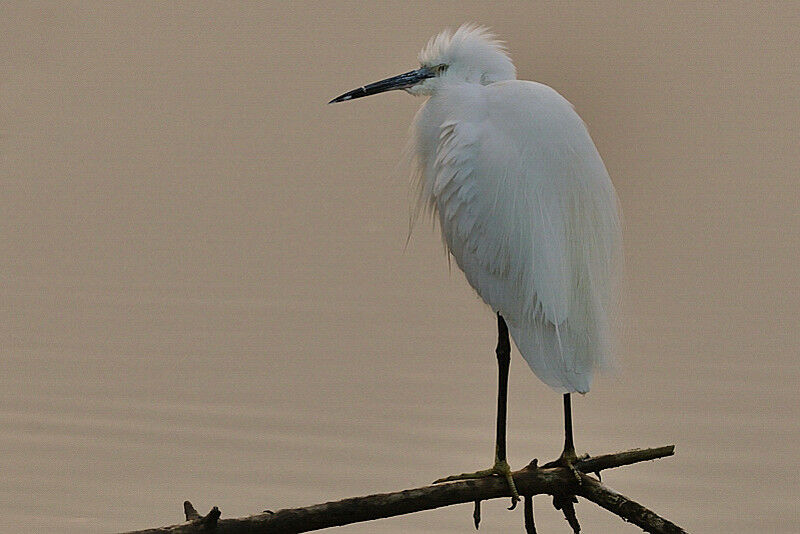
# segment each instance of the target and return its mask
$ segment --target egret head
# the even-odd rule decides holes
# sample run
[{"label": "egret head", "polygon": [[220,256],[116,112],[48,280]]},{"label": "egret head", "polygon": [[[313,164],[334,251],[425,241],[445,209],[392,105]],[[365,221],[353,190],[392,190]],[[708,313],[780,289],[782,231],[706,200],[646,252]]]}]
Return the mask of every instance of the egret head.
[{"label": "egret head", "polygon": [[430,39],[419,55],[421,68],[358,88],[333,99],[331,103],[340,102],[392,90],[403,89],[413,95],[432,95],[444,84],[450,82],[472,83],[485,85],[504,80],[516,79],[516,71],[503,45],[487,28],[471,24],[464,24],[454,32],[447,30]]}]

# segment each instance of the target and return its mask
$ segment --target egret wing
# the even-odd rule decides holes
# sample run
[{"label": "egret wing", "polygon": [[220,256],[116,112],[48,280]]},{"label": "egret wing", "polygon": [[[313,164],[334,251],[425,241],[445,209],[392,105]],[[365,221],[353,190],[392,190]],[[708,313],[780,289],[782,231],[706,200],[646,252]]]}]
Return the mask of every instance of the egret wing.
[{"label": "egret wing", "polygon": [[[606,358],[608,351],[607,317],[619,258],[620,234],[617,201],[608,175],[585,126],[568,102],[550,88],[531,82],[509,81],[485,87],[483,113],[453,114],[441,124],[436,156],[428,170],[432,193],[447,246],[470,283],[487,303],[506,318],[516,343],[536,374],[549,385],[565,391],[588,391],[594,368]],[[469,117],[458,121],[454,116]]]}]

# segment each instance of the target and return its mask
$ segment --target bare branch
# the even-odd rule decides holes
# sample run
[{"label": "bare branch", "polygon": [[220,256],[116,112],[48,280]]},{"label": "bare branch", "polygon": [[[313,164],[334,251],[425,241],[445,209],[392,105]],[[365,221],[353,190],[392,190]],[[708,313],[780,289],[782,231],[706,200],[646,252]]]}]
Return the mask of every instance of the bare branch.
[{"label": "bare branch", "polygon": [[481,517],[481,501],[477,499],[474,503],[473,516],[473,522],[476,530],[478,530],[480,525]]},{"label": "bare branch", "polygon": [[[241,518],[217,520],[219,512],[216,508],[204,518],[195,512],[191,516],[194,520],[183,524],[128,533],[133,534],[190,533],[207,532],[210,525],[204,521],[216,511],[214,532],[220,534],[262,533],[298,533],[389,517],[458,504],[511,496],[508,484],[497,476],[482,479],[458,481],[395,492],[346,499],[302,508],[288,509]],[[635,523],[649,532],[671,534],[683,530],[664,530],[665,525],[675,526],[638,504],[610,491],[593,479],[584,475],[576,480],[575,472],[566,468],[538,468],[533,461],[528,467],[512,473],[520,495],[550,494],[555,496],[581,495],[625,519]],[[582,460],[577,467],[583,471],[586,465],[593,470],[606,469],[672,455],[675,447],[670,446],[654,449],[634,450]],[[194,510],[190,503],[186,509]]]},{"label": "bare branch", "polygon": [[635,524],[647,532],[658,534],[688,534],[684,530],[673,523],[663,518],[636,502],[608,488],[601,483],[586,475],[582,475],[582,482],[577,494],[619,516],[624,520]]},{"label": "bare branch", "polygon": [[674,454],[674,444],[662,447],[646,449],[634,449],[627,451],[616,453],[596,456],[580,460],[575,463],[576,470],[586,473],[597,473],[603,470],[649,460],[653,460]]}]

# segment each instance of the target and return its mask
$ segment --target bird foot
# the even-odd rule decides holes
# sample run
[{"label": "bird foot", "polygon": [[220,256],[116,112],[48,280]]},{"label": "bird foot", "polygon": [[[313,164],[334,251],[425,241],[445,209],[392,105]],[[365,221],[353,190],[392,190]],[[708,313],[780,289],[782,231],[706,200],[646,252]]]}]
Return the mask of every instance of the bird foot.
[{"label": "bird foot", "polygon": [[574,450],[575,449],[565,449],[561,454],[559,458],[553,461],[549,462],[542,466],[544,468],[551,468],[560,467],[569,469],[572,473],[579,485],[581,481],[581,477],[579,472],[575,465],[578,461],[588,458],[588,454],[578,457]]},{"label": "bird foot", "polygon": [[511,494],[511,506],[508,510],[513,510],[518,502],[520,501],[520,497],[515,485],[509,464],[504,460],[496,460],[492,468],[470,473],[463,473],[458,475],[454,475],[438,479],[433,482],[435,484],[456,481],[478,479],[493,476],[497,476],[503,478],[507,481]]}]

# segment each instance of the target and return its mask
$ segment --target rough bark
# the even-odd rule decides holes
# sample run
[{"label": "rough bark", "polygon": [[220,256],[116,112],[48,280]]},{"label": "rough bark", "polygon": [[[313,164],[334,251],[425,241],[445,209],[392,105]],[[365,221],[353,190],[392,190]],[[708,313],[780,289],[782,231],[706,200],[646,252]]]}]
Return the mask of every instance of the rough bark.
[{"label": "rough bark", "polygon": [[[215,506],[207,516],[199,516],[188,501],[184,504],[187,523],[132,532],[126,534],[188,533],[213,532],[221,534],[249,534],[298,533],[395,516],[457,504],[474,502],[511,496],[506,481],[496,477],[459,481],[394,492],[357,497],[300,508],[286,509],[241,518],[219,519],[220,512]],[[639,504],[607,488],[586,473],[598,473],[602,470],[673,455],[674,445],[652,449],[638,449],[583,459],[574,464],[579,473],[563,467],[539,468],[534,461],[528,466],[512,474],[520,494],[526,496],[548,494],[562,500],[574,495],[584,497],[648,532],[659,534],[685,533],[682,529]]]},{"label": "rough bark", "polygon": [[581,475],[581,484],[578,490],[577,494],[615,514],[623,519],[639,526],[646,532],[658,534],[686,534],[684,530],[673,523],[663,518],[636,502],[608,488],[598,481],[585,475]]}]

